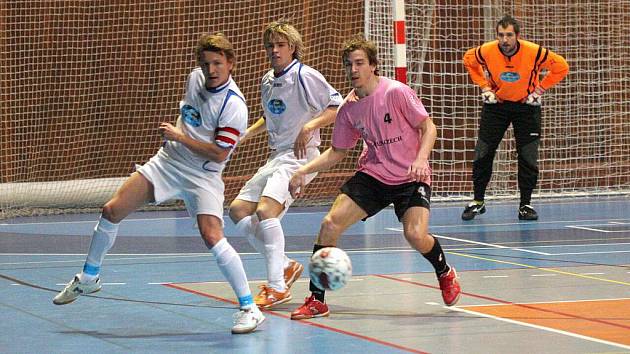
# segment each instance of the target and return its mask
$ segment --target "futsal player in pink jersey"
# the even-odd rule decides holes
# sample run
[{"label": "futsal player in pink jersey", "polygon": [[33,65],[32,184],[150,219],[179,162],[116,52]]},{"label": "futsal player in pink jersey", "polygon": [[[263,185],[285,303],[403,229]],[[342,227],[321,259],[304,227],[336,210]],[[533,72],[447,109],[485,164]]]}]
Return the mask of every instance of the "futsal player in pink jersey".
[{"label": "futsal player in pink jersey", "polygon": [[[404,84],[378,75],[377,46],[361,37],[354,37],[345,43],[342,57],[347,76],[353,88],[339,108],[333,132],[332,146],[318,157],[298,169],[290,181],[289,190],[294,197],[298,197],[305,187],[306,176],[328,169],[344,158],[361,138],[365,142],[355,175],[344,184],[331,209],[323,219],[313,252],[325,247],[335,246],[342,233],[357,221],[367,219],[393,203],[396,215],[403,224],[405,237],[409,244],[431,263],[435,269],[444,301],[447,306],[452,306],[458,301],[461,291],[455,269],[447,264],[444,253],[437,239],[428,233],[431,187],[431,169],[428,159],[437,135],[436,127],[413,90]],[[299,308],[292,312],[291,318],[296,320],[327,316],[330,312],[324,299],[325,293],[311,282],[309,286],[312,293]]]}]

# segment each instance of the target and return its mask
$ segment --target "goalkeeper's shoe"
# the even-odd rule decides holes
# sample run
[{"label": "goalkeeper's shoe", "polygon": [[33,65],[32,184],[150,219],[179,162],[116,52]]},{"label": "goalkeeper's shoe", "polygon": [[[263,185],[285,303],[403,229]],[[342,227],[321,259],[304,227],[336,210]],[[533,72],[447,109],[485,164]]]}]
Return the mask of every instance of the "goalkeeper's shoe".
[{"label": "goalkeeper's shoe", "polygon": [[291,313],[291,320],[298,320],[314,318],[319,317],[324,317],[329,315],[329,310],[327,304],[316,299],[313,294],[305,299],[305,303]]},{"label": "goalkeeper's shoe", "polygon": [[252,308],[242,309],[233,315],[234,326],[232,328],[231,332],[234,334],[242,334],[249,333],[255,330],[265,319],[265,317],[259,309],[255,306],[251,307]]},{"label": "goalkeeper's shoe", "polygon": [[519,220],[536,220],[538,219],[538,215],[531,205],[524,205],[520,207],[519,206],[518,215]]},{"label": "goalkeeper's shoe", "polygon": [[473,201],[466,206],[461,216],[462,220],[471,220],[477,215],[482,214],[486,212],[485,204],[486,203],[482,201],[480,202]]},{"label": "goalkeeper's shoe", "polygon": [[284,268],[284,279],[288,290],[293,284],[299,278],[302,273],[304,269],[303,265],[299,262],[292,259],[290,259],[288,264],[286,268]]},{"label": "goalkeeper's shoe", "polygon": [[460,298],[461,292],[461,287],[459,283],[456,271],[453,267],[449,266],[450,270],[446,273],[441,275],[438,279],[444,303],[448,306],[452,306],[456,304]]},{"label": "goalkeeper's shoe", "polygon": [[101,289],[101,283],[99,278],[92,282],[82,283],[79,280],[79,275],[77,274],[72,281],[69,282],[61,292],[54,297],[53,302],[56,305],[62,305],[70,303],[74,301],[80,295],[84,295],[92,293],[97,292]]}]

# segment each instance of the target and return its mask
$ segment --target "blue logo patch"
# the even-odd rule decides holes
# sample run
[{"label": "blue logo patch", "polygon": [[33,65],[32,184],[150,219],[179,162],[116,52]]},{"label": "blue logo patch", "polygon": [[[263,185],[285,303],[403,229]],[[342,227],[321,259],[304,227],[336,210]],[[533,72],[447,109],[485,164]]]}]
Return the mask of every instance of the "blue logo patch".
[{"label": "blue logo patch", "polygon": [[272,99],[267,103],[267,107],[269,111],[275,114],[281,114],[286,110],[286,106],[284,102],[282,100],[276,99]]},{"label": "blue logo patch", "polygon": [[519,80],[520,79],[520,75],[516,72],[503,72],[502,74],[501,72],[500,78],[502,81],[509,82],[515,82]]},{"label": "blue logo patch", "polygon": [[186,105],[181,108],[180,112],[182,117],[186,123],[194,127],[198,127],[200,126],[202,121],[200,112],[195,108],[189,105]]}]

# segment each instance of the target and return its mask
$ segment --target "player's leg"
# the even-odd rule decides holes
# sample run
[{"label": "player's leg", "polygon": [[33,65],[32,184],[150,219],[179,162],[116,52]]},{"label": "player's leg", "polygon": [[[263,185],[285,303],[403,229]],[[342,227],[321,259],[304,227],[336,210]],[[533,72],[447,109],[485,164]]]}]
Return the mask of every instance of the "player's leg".
[{"label": "player's leg", "polygon": [[92,293],[101,290],[99,274],[101,265],[106,254],[113,245],[116,238],[120,221],[140,206],[153,199],[153,185],[140,173],[134,172],[117,191],[111,200],[104,205],[101,215],[93,233],[87,257],[82,272],[76,275],[53,300],[53,304],[62,305],[74,301],[79,295]]},{"label": "player's leg", "polygon": [[[262,239],[264,244],[267,270],[267,284],[261,286],[261,292],[255,298],[255,303],[262,308],[267,308],[290,301],[292,297],[288,285],[285,280],[284,276],[285,262],[285,236],[278,216],[282,214],[285,206],[274,199],[269,197],[263,196],[257,206],[256,212],[259,222],[256,228],[256,237]],[[269,183],[274,183],[272,178]]]},{"label": "player's leg", "polygon": [[475,155],[472,172],[474,195],[474,200],[466,206],[461,216],[463,220],[471,220],[477,215],[485,213],[485,192],[492,175],[492,167],[497,148],[509,126],[510,122],[504,111],[504,104],[500,103],[491,105],[484,104],[481,113],[481,119],[478,134],[478,139],[475,148]]},{"label": "player's leg", "polygon": [[520,220],[538,220],[538,215],[531,205],[531,195],[536,186],[539,172],[538,165],[538,151],[541,134],[541,110],[540,106],[521,105],[518,110],[514,115],[513,125],[518,157],[518,184],[520,192],[520,200],[518,216]]},{"label": "player's leg", "polygon": [[[330,210],[321,223],[320,231],[313,249],[313,254],[324,247],[336,246],[338,240],[342,233],[349,227],[360,220],[366,218],[368,215],[356,202],[347,195],[343,193],[338,195]],[[319,288],[311,281],[308,288],[311,292],[311,296],[306,298],[304,304],[291,313],[291,318],[296,320],[327,316],[329,315],[328,307],[325,303],[325,291]]]},{"label": "player's leg", "polygon": [[448,306],[455,305],[459,299],[461,292],[461,288],[458,281],[455,269],[447,264],[445,255],[438,240],[428,232],[429,214],[429,210],[423,207],[413,207],[408,209],[403,218],[404,232],[404,236],[411,246],[422,254],[422,256],[430,262],[434,268],[440,285],[444,302]]},{"label": "player's leg", "polygon": [[[264,241],[255,237],[255,230],[258,223],[258,219],[255,213],[258,202],[241,199],[246,197],[240,195],[230,204],[229,211],[229,216],[235,225],[236,230],[239,235],[245,235],[251,246],[260,254],[265,255]],[[259,195],[255,198],[258,199]]]},{"label": "player's leg", "polygon": [[238,334],[252,332],[265,318],[254,303],[242,262],[240,257],[224,236],[222,220],[215,215],[197,214],[197,220],[201,235],[205,243],[215,258],[218,266],[220,270],[231,286],[237,297],[239,302],[240,311],[234,316],[234,325],[232,332]]}]

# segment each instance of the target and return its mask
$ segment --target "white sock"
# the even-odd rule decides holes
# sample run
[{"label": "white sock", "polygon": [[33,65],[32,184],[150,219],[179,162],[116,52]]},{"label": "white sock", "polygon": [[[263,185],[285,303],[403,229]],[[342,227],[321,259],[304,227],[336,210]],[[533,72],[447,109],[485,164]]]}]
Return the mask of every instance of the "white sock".
[{"label": "white sock", "polygon": [[240,220],[235,226],[238,233],[240,235],[244,234],[246,236],[249,243],[259,254],[265,255],[265,249],[264,244],[262,240],[256,237],[255,232],[258,222],[258,217],[254,213],[253,215],[249,215]]},{"label": "white sock", "polygon": [[86,261],[82,271],[79,276],[79,280],[82,282],[87,282],[94,281],[100,275],[100,268],[106,253],[110,250],[114,243],[119,229],[119,224],[112,223],[101,215],[97,224],[94,229]]},{"label": "white sock", "polygon": [[264,241],[264,246],[266,251],[267,271],[269,286],[278,291],[286,291],[286,284],[284,280],[284,252],[285,242],[284,235],[279,218],[272,218],[270,219],[262,220],[258,225],[256,232]]},{"label": "white sock", "polygon": [[241,308],[249,308],[253,303],[253,298],[248,283],[241,259],[238,254],[225,238],[223,238],[210,250],[216,259],[219,268],[224,276],[228,281],[238,298],[239,302]]}]

